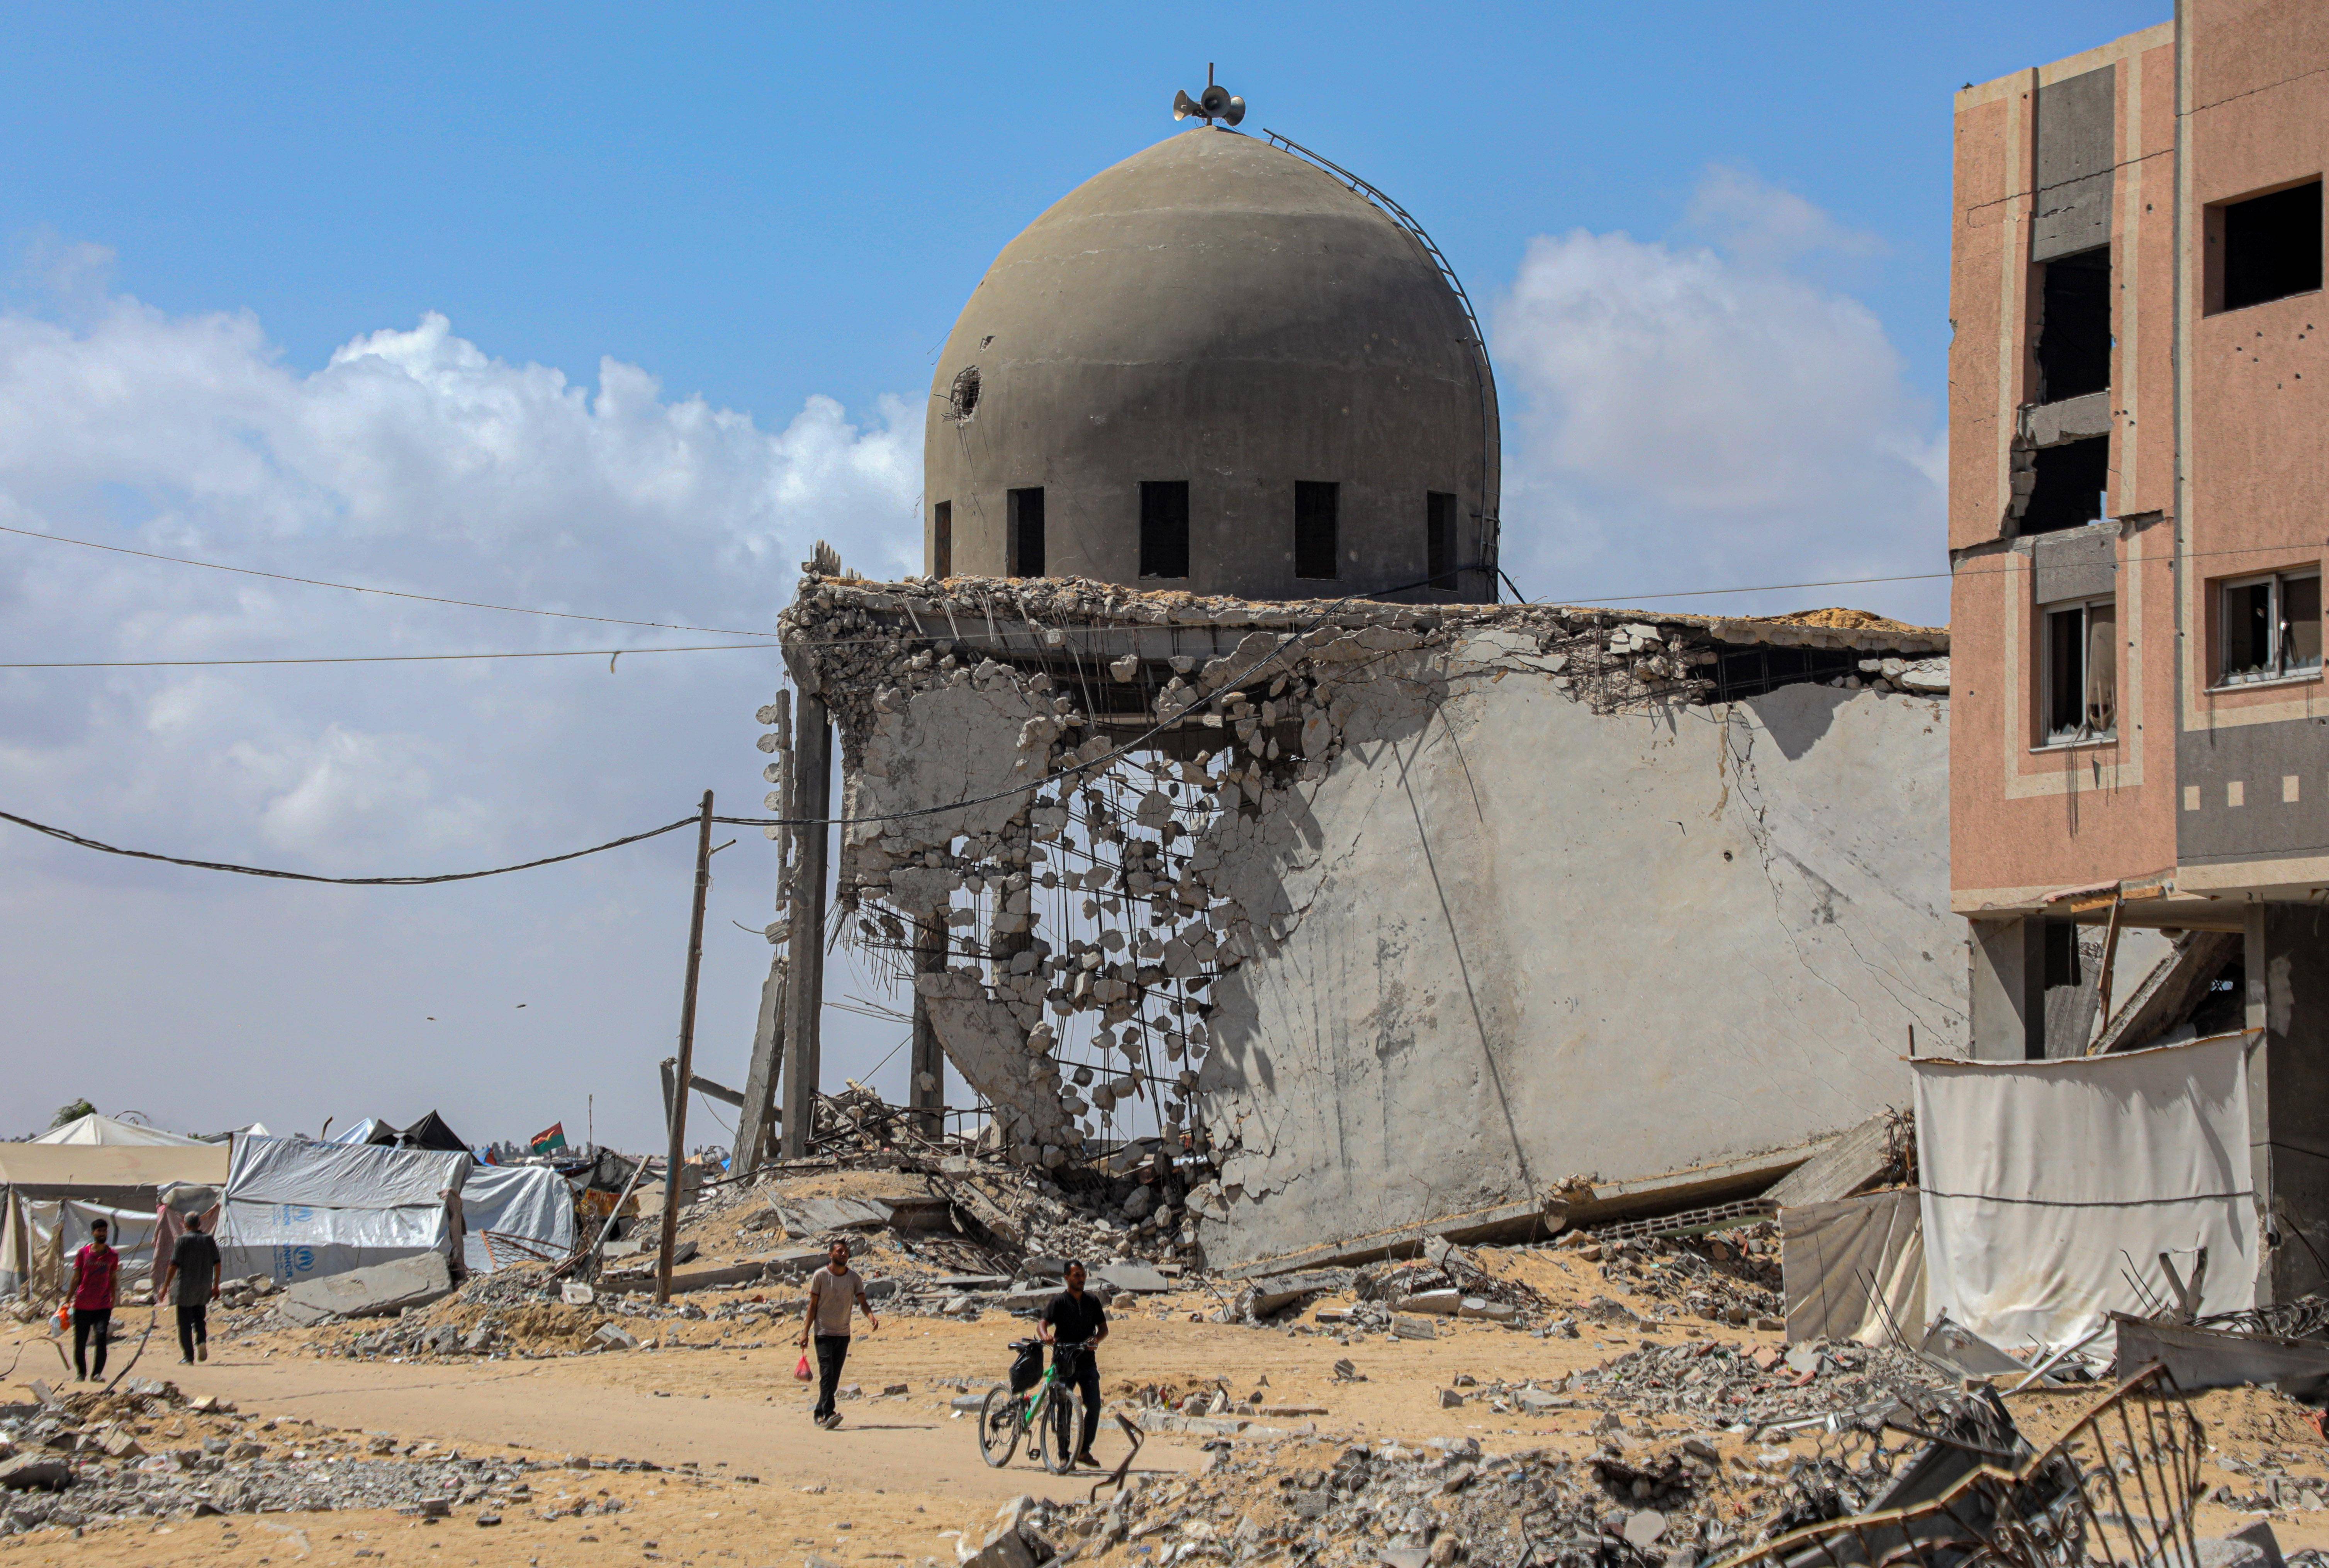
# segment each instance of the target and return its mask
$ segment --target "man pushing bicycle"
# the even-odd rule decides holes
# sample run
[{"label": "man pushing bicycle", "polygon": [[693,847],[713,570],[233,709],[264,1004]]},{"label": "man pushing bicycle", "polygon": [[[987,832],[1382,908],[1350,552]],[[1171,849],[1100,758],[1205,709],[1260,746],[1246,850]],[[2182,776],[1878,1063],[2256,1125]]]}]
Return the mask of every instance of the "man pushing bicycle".
[{"label": "man pushing bicycle", "polygon": [[[1086,1270],[1080,1261],[1070,1261],[1065,1270],[1065,1289],[1048,1304],[1038,1325],[1041,1337],[1053,1347],[1054,1375],[1073,1384],[1081,1395],[1082,1411],[1081,1430],[1074,1463],[1097,1467],[1098,1463],[1092,1451],[1099,1417],[1100,1384],[1095,1347],[1109,1332],[1106,1309],[1098,1298],[1086,1293]],[[1061,1365],[1070,1355],[1072,1365]]]}]

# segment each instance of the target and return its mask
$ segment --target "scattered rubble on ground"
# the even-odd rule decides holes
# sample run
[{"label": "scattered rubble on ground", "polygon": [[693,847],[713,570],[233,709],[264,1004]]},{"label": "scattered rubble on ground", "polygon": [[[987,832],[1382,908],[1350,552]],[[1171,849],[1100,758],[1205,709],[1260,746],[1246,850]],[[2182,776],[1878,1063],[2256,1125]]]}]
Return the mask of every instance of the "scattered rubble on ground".
[{"label": "scattered rubble on ground", "polygon": [[76,1528],[119,1518],[390,1508],[429,1523],[458,1514],[482,1525],[498,1523],[501,1510],[529,1512],[542,1518],[621,1512],[627,1501],[583,1479],[580,1472],[663,1473],[662,1483],[712,1484],[685,1465],[672,1472],[649,1460],[570,1456],[548,1460],[504,1452],[465,1453],[457,1448],[284,1417],[263,1417],[214,1398],[188,1400],[174,1383],[134,1377],[108,1393],[97,1389],[56,1395],[42,1403],[0,1406],[0,1537],[48,1526]]}]

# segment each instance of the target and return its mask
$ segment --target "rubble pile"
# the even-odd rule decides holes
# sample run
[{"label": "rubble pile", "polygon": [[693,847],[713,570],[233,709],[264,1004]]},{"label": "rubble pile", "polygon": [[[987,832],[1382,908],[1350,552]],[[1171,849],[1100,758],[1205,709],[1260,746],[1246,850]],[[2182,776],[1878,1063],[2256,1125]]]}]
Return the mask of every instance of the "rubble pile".
[{"label": "rubble pile", "polygon": [[1818,1343],[1753,1350],[1708,1338],[1640,1348],[1570,1374],[1554,1386],[1557,1391],[1589,1396],[1596,1407],[1636,1412],[1645,1416],[1683,1416],[1749,1431],[1836,1414],[1845,1420],[1951,1391],[1956,1381],[1933,1364],[1902,1348]]},{"label": "rubble pile", "polygon": [[1766,1221],[1702,1238],[1650,1238],[1598,1243],[1596,1251],[1604,1278],[1637,1294],[1674,1302],[1693,1317],[1742,1327],[1758,1319],[1777,1319],[1785,1314],[1777,1223]]},{"label": "rubble pile", "polygon": [[1392,1442],[1338,1448],[1297,1440],[1224,1450],[1203,1477],[1137,1480],[1107,1502],[1029,1508],[1020,1525],[1071,1561],[1146,1545],[1169,1562],[1208,1554],[1223,1560],[1391,1563],[1411,1568],[1555,1563],[1639,1565],[1696,1563],[1779,1531],[1801,1513],[1838,1497],[1838,1476],[1861,1493],[1889,1476],[1889,1460],[1871,1444],[1858,1469],[1821,1451],[1726,1465],[1713,1440],[1693,1436],[1655,1450],[1607,1449],[1584,1459],[1544,1450],[1487,1457],[1468,1436],[1411,1446]]},{"label": "rubble pile", "polygon": [[[621,1510],[625,1503],[602,1490],[577,1498],[568,1495],[570,1470],[657,1471],[652,1461],[574,1459],[548,1462],[497,1454],[466,1456],[457,1450],[287,1418],[262,1418],[215,1399],[188,1400],[173,1383],[144,1378],[127,1381],[109,1394],[93,1390],[0,1409],[0,1537],[47,1526],[76,1527],[123,1518],[390,1508],[429,1521],[474,1507],[478,1524],[498,1524],[502,1508],[526,1508],[546,1516]],[[542,1497],[528,1477],[554,1473]]]}]

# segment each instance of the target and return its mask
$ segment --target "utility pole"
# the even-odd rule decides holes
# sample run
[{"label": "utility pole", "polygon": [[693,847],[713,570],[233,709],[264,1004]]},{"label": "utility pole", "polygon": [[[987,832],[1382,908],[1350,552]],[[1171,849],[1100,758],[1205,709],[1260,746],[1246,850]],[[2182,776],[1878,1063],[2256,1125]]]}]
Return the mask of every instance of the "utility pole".
[{"label": "utility pole", "polygon": [[690,1089],[698,984],[712,851],[713,792],[707,789],[702,799],[692,918],[675,1077],[677,1085],[668,1120],[667,1166],[655,1297],[658,1305],[669,1302],[684,1155],[684,1129]]}]

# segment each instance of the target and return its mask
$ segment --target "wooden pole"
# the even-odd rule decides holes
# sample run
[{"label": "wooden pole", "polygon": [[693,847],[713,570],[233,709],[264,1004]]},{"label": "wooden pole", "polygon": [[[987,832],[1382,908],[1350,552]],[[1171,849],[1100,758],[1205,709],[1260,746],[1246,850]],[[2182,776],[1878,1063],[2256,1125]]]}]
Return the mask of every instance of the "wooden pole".
[{"label": "wooden pole", "polygon": [[690,938],[672,1107],[668,1121],[667,1166],[655,1297],[658,1305],[669,1302],[684,1155],[684,1129],[691,1080],[695,1015],[712,849],[713,792],[708,789],[702,795]]}]

